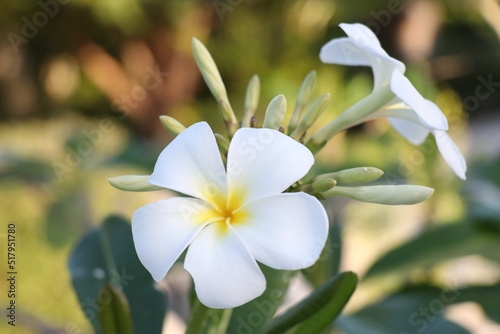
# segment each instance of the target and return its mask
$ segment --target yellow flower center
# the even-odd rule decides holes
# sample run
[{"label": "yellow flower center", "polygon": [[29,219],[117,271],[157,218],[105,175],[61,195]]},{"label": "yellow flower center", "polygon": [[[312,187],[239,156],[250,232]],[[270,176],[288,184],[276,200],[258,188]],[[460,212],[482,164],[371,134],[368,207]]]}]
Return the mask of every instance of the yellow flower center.
[{"label": "yellow flower center", "polygon": [[248,216],[245,210],[240,208],[244,203],[244,196],[243,192],[231,192],[231,194],[227,197],[220,193],[216,194],[212,194],[212,196],[208,197],[208,202],[211,207],[207,212],[203,213],[203,222],[218,223],[222,231],[226,230],[229,224],[239,224],[244,222]]}]

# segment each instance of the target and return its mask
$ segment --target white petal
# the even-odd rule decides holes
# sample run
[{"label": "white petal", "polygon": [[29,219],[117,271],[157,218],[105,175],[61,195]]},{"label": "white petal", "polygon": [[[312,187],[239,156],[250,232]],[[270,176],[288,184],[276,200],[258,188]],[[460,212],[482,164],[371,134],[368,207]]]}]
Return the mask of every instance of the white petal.
[{"label": "white petal", "polygon": [[365,52],[357,46],[348,38],[337,38],[332,40],[326,44],[321,48],[320,55],[320,59],[323,63],[327,63],[343,65],[350,66],[371,66],[372,63],[370,59],[368,59]]},{"label": "white petal", "polygon": [[132,228],[134,244],[139,258],[143,265],[151,274],[156,281],[160,281],[166,274],[170,268],[196,235],[205,225],[202,219],[202,212],[207,209],[207,205],[198,199],[190,198],[181,198],[177,197],[164,200],[144,206],[135,211],[132,217]]},{"label": "white petal", "polygon": [[369,28],[362,24],[357,23],[353,24],[347,24],[343,23],[339,25],[345,32],[352,42],[367,53],[365,57],[370,61],[374,75],[374,91],[384,85],[389,84],[392,73],[396,68],[400,73],[405,73],[405,66],[402,62],[388,55],[386,51],[382,48],[378,39],[374,33]]},{"label": "white petal", "polygon": [[428,135],[430,131],[425,127],[417,123],[403,119],[391,118],[387,118],[395,130],[398,132],[410,142],[414,145],[421,145]]},{"label": "white petal", "polygon": [[189,127],[181,133],[163,150],[158,159],[153,172],[149,180],[152,184],[177,191],[192,196],[202,199],[209,202],[214,196],[225,195],[226,183],[226,174],[215,139],[213,132],[206,122],[199,122]]},{"label": "white petal", "polygon": [[438,107],[433,103],[423,98],[406,77],[398,71],[394,71],[392,74],[391,83],[391,89],[398,98],[399,98],[414,110],[417,114],[424,126],[436,130],[447,130],[448,126],[447,119]]},{"label": "white petal", "polygon": [[256,260],[276,269],[295,270],[309,267],[317,261],[324,246],[328,233],[328,219],[325,210],[319,201],[314,197],[304,193],[286,193],[259,199],[241,208],[248,217],[242,222],[236,222],[232,225],[252,253]]},{"label": "white petal", "polygon": [[230,202],[238,198],[247,202],[259,198],[280,193],[286,189],[306,174],[314,163],[314,158],[311,152],[303,145],[278,131],[270,129],[264,129],[242,128],[236,132],[231,142],[228,153],[228,197]]},{"label": "white petal", "polygon": [[220,223],[213,223],[204,228],[189,247],[184,264],[185,268],[193,277],[196,292],[199,299],[203,304],[211,308],[233,308],[246,303],[262,294],[266,287],[265,278],[252,255],[239,238],[235,231],[229,226],[221,228]]},{"label": "white petal", "polygon": [[434,137],[435,135],[437,145],[440,152],[446,162],[451,168],[458,177],[464,180],[466,179],[465,173],[467,168],[466,166],[466,162],[462,154],[451,138],[450,138],[446,132],[442,131],[434,131]]}]

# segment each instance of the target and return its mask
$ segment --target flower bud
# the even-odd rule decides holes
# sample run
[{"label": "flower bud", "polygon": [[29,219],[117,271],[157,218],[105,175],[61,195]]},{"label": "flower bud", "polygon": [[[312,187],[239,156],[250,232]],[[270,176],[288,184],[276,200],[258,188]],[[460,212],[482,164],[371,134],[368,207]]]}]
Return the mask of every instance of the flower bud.
[{"label": "flower bud", "polygon": [[335,180],[326,178],[322,178],[324,179],[320,179],[316,180],[309,184],[303,185],[300,189],[301,191],[312,194],[324,192],[334,187],[337,183]]},{"label": "flower bud", "polygon": [[186,129],[186,127],[184,126],[174,118],[169,116],[163,115],[159,117],[160,119],[161,124],[170,132],[175,136],[179,135],[180,133]]},{"label": "flower bud", "polygon": [[335,180],[339,183],[350,183],[367,182],[375,180],[381,177],[384,173],[383,171],[377,168],[373,167],[359,167],[357,168],[347,169],[331,173],[328,173],[317,176],[316,179],[330,178]]},{"label": "flower bud", "polygon": [[293,113],[290,120],[288,127],[288,132],[290,133],[295,129],[299,122],[303,112],[306,106],[309,102],[311,98],[315,88],[316,82],[316,71],[310,71],[303,81],[299,91]]},{"label": "flower bud", "polygon": [[351,198],[363,202],[391,205],[409,205],[419,203],[429,198],[434,191],[432,188],[414,185],[381,185],[377,186],[349,187],[340,186],[336,186],[325,192],[320,193],[325,198],[337,195]]},{"label": "flower bud", "polygon": [[292,138],[299,140],[305,133],[314,123],[320,116],[324,111],[329,103],[331,94],[328,93],[321,96],[317,99],[314,102],[307,111],[299,124],[295,129],[291,135]]},{"label": "flower bud", "polygon": [[109,183],[114,187],[121,190],[128,191],[142,192],[149,191],[164,190],[164,188],[156,186],[150,183],[149,184],[149,179],[150,175],[127,175],[114,177],[108,179]]},{"label": "flower bud", "polygon": [[285,96],[281,94],[271,100],[267,108],[263,124],[263,128],[269,128],[277,130],[281,127],[286,113],[287,107],[287,102]]},{"label": "flower bud", "polygon": [[226,89],[221,77],[218,69],[212,57],[209,52],[203,44],[197,39],[193,37],[192,42],[192,48],[195,60],[202,75],[205,81],[216,101],[222,100],[227,101],[228,99]]},{"label": "flower bud", "polygon": [[241,127],[250,127],[251,118],[256,112],[259,100],[260,92],[260,81],[258,76],[254,75],[249,82],[247,88],[245,102],[244,113],[241,125]]}]

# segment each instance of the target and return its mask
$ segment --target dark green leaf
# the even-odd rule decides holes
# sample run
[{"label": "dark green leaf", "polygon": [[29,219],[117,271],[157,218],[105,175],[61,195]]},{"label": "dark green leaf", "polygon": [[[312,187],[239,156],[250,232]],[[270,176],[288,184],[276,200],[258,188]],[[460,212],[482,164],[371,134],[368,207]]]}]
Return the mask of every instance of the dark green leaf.
[{"label": "dark green leaf", "polygon": [[397,248],[390,251],[375,263],[366,274],[365,278],[397,271],[403,271],[413,268],[431,265],[443,261],[473,254],[477,254],[494,259],[499,259],[498,245],[500,244],[500,233],[478,227],[471,224],[461,223],[457,223],[437,227],[422,234]]},{"label": "dark green leaf", "polygon": [[[118,217],[108,217],[101,228],[94,230],[87,234],[74,249],[69,260],[69,267],[72,278],[72,282],[80,302],[83,311],[94,327],[96,333],[101,333],[97,315],[98,311],[98,292],[107,284],[111,284],[116,287],[122,287],[129,303],[135,333],[149,333],[153,334],[160,333],[166,309],[166,301],[165,296],[152,287],[154,282],[150,275],[140,262],[136,254],[133,242],[130,224]],[[104,249],[109,247],[111,251],[112,268],[110,266],[110,259],[105,256]]]},{"label": "dark green leaf", "polygon": [[98,301],[99,317],[102,332],[108,334],[133,334],[130,310],[127,299],[120,290],[117,289],[110,284],[106,284],[99,292],[97,297]]},{"label": "dark green leaf", "polygon": [[281,304],[287,289],[291,277],[293,273],[289,271],[276,270],[260,264],[260,266],[266,278],[267,284],[266,290],[261,296],[246,304],[234,309],[227,331],[229,333],[243,333],[247,334],[256,333],[260,333],[260,329],[270,320],[275,313],[277,309]]},{"label": "dark green leaf", "polygon": [[264,328],[262,333],[269,334],[280,334],[294,327],[294,333],[306,333],[311,334],[320,332],[334,321],[350,298],[356,287],[357,281],[357,276],[351,272],[345,272],[337,275],[317,289],[313,292],[305,299],[291,308],[283,314],[274,319]]},{"label": "dark green leaf", "polygon": [[456,324],[447,320],[443,317],[443,313],[447,305],[457,302],[458,291],[453,289],[448,290],[431,287],[417,287],[410,290],[397,293],[352,315],[344,316],[338,319],[336,323],[341,330],[347,334],[358,334],[362,333],[379,334],[411,334],[415,333],[436,334],[468,334],[468,331]]}]

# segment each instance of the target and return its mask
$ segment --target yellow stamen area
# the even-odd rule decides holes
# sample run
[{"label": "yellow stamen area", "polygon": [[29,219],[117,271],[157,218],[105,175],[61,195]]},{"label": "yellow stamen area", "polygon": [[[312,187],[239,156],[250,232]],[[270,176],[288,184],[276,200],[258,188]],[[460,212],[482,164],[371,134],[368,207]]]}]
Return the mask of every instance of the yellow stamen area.
[{"label": "yellow stamen area", "polygon": [[233,191],[227,198],[222,194],[212,194],[209,199],[210,208],[201,213],[200,219],[203,223],[207,222],[211,223],[215,223],[219,226],[218,231],[223,234],[228,231],[229,224],[234,225],[244,223],[248,217],[248,213],[244,209],[240,208],[245,201],[244,193],[239,191]]}]

